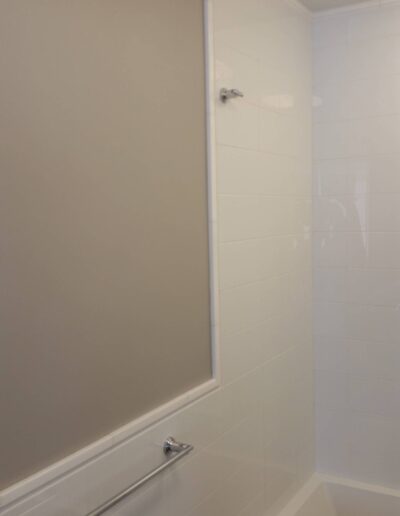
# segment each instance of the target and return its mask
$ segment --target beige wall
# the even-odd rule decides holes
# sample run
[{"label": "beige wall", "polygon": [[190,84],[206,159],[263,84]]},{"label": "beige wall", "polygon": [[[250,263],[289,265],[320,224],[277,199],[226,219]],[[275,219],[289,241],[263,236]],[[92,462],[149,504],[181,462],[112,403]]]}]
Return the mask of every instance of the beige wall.
[{"label": "beige wall", "polygon": [[1,172],[0,209],[1,256],[0,325],[1,356],[0,365],[0,489],[72,452],[203,381],[211,377],[207,209],[204,48],[202,0],[79,1],[7,0],[0,3],[0,66],[1,70],[0,163]]}]

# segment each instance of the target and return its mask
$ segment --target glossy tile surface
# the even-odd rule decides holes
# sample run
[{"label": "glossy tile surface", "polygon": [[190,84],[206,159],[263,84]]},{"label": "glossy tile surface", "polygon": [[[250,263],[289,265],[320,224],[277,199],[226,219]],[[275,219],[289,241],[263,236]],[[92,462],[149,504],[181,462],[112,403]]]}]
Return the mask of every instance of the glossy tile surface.
[{"label": "glossy tile surface", "polygon": [[400,488],[399,426],[400,422],[399,374],[400,298],[400,111],[399,67],[400,45],[400,2],[393,2],[377,6],[370,6],[356,11],[317,18],[314,24],[314,297],[315,304],[314,318],[317,370],[318,467],[321,471],[391,487]]},{"label": "glossy tile surface", "polygon": [[310,99],[311,64],[309,59],[310,29],[308,16],[289,1],[252,1],[248,2],[216,1],[215,26],[216,75],[218,87],[237,87],[245,93],[245,97],[217,107],[217,141],[220,257],[222,375],[224,384],[241,399],[244,379],[258,370],[261,391],[260,408],[263,453],[261,460],[242,472],[251,477],[253,485],[259,485],[261,471],[261,490],[252,493],[252,501],[245,494],[250,487],[250,483],[236,495],[225,496],[223,488],[194,510],[193,515],[235,514],[235,506],[240,508],[243,514],[262,514],[275,515],[312,472],[314,467],[313,392],[310,289],[311,239]]}]

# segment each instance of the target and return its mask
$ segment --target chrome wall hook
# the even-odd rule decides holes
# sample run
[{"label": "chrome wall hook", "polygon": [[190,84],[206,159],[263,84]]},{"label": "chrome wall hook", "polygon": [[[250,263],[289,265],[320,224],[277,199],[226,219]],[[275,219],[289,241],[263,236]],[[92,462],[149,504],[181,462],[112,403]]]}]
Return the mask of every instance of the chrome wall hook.
[{"label": "chrome wall hook", "polygon": [[166,455],[167,455],[172,452],[180,453],[190,447],[190,445],[176,441],[173,437],[169,437],[164,441],[163,446],[163,450]]},{"label": "chrome wall hook", "polygon": [[222,88],[220,91],[220,100],[224,103],[229,99],[235,98],[238,97],[244,97],[244,93],[237,89],[232,89]]}]

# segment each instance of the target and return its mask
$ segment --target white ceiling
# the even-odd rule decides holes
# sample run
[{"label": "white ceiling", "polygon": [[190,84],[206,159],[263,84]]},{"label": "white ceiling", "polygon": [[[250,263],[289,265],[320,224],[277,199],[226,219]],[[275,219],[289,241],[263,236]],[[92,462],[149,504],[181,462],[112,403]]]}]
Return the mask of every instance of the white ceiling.
[{"label": "white ceiling", "polygon": [[304,5],[312,11],[319,11],[353,5],[358,3],[362,3],[363,0],[301,0]]}]

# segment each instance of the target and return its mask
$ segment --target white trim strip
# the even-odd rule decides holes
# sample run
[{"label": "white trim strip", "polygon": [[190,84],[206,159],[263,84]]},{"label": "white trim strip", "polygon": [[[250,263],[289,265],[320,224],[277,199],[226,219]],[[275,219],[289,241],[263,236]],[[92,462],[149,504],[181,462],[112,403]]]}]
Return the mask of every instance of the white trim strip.
[{"label": "white trim strip", "polygon": [[218,254],[217,182],[216,147],[216,132],[215,121],[216,123],[215,104],[218,95],[215,89],[215,67],[213,28],[213,23],[212,0],[204,0],[205,53],[206,65],[206,84],[207,128],[208,179],[209,241],[210,279],[211,329],[213,376],[219,386],[221,383],[221,377],[219,325],[220,318],[219,313],[219,277]]},{"label": "white trim strip", "polygon": [[130,438],[166,417],[196,401],[203,396],[216,389],[219,385],[216,379],[214,378],[178,397],[124,426],[119,428],[111,433],[44,469],[36,473],[0,492],[0,508],[7,506],[53,482],[65,474],[69,473],[78,468],[86,462],[95,459],[115,446]]},{"label": "white trim strip", "polygon": [[360,490],[393,497],[400,498],[400,490],[399,490],[378,485],[370,484],[354,480],[345,478],[332,476],[324,474],[318,474],[319,477],[322,483],[329,484],[334,484]]}]

